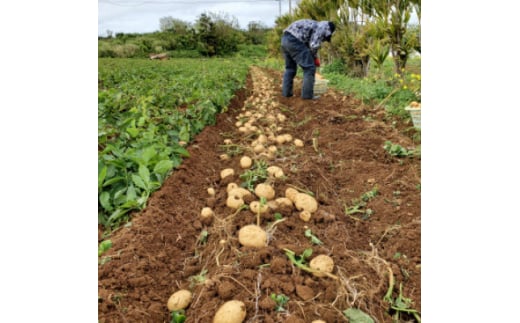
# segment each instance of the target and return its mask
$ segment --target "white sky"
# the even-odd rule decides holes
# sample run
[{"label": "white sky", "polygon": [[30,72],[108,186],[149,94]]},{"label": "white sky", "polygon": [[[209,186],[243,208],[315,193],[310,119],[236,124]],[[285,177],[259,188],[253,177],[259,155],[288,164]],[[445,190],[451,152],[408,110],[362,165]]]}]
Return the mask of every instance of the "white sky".
[{"label": "white sky", "polygon": [[281,3],[277,0],[191,0],[98,0],[98,35],[105,36],[107,31],[129,33],[145,33],[159,30],[161,17],[171,17],[192,23],[204,12],[225,13],[237,19],[241,28],[245,29],[250,21],[261,21],[268,27],[274,26],[275,19],[281,14],[289,13],[289,4],[294,9],[298,0],[282,0]]}]

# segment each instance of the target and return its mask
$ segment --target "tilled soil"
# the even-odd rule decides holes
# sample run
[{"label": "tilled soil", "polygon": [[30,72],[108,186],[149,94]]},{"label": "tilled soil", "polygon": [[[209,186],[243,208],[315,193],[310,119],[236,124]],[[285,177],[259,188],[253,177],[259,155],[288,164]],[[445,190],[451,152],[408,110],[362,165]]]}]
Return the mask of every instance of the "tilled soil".
[{"label": "tilled soil", "polygon": [[[171,294],[181,289],[191,290],[193,297],[185,312],[187,323],[209,323],[221,304],[229,300],[239,300],[245,304],[247,314],[244,322],[310,322],[320,319],[328,323],[349,321],[342,312],[350,308],[356,308],[370,315],[375,322],[391,322],[395,313],[384,299],[393,276],[393,299],[397,298],[402,285],[402,296],[412,300],[411,308],[421,312],[421,157],[394,157],[382,148],[387,140],[411,150],[419,144],[411,139],[410,123],[405,125],[386,120],[383,110],[361,104],[358,100],[330,89],[317,100],[301,100],[299,82],[295,86],[295,97],[281,97],[281,73],[252,66],[246,87],[237,93],[226,112],[219,115],[215,125],[206,127],[188,146],[189,156],[151,197],[146,208],[134,216],[131,223],[113,232],[109,237],[114,246],[101,257],[111,257],[98,267],[99,322],[171,322],[167,302]],[[248,209],[235,210],[226,205],[228,183],[244,184],[246,169],[240,168],[240,158],[244,155],[282,169],[285,176],[265,179],[274,189],[277,197],[284,197],[288,187],[313,195],[319,204],[307,222],[300,219],[300,211],[293,207],[278,207],[260,215],[260,225],[269,235],[265,246],[258,248],[241,246],[237,237],[240,227],[258,222],[257,214]],[[287,249],[300,256],[309,247],[313,252],[305,264],[318,255],[329,255],[335,263],[331,276],[319,277],[296,266],[287,256]],[[274,132],[264,147],[276,146],[276,153],[255,153],[251,144],[259,135],[239,128],[259,110],[263,115],[249,123],[265,133]],[[287,296],[289,300],[283,309],[278,309],[271,294]],[[200,218],[203,207],[210,207],[214,213],[213,218]],[[291,134],[291,141],[276,143],[274,135]],[[309,229],[323,244],[314,244],[304,232]],[[231,167],[235,174],[221,179],[220,171]],[[413,321],[413,315],[401,314],[401,321]],[[303,147],[294,145],[294,139],[302,139]],[[208,187],[215,190],[215,196],[209,196]],[[231,156],[227,161],[220,156],[226,153]]]}]

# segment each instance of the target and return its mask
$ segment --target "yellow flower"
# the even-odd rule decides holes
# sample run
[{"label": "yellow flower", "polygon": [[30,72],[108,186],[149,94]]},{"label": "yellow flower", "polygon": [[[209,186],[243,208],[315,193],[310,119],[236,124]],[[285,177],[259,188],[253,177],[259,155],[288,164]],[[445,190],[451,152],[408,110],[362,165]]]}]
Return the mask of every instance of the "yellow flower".
[{"label": "yellow flower", "polygon": [[408,88],[405,84],[403,87],[404,91],[405,90]]}]

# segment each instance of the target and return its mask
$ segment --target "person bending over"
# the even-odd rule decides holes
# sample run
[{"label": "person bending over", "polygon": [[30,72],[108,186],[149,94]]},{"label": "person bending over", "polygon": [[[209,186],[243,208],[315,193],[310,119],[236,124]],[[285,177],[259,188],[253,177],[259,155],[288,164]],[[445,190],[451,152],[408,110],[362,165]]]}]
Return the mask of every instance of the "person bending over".
[{"label": "person bending over", "polygon": [[309,19],[302,19],[294,22],[285,29],[282,36],[281,43],[283,53],[285,61],[285,72],[283,77],[282,94],[285,98],[293,96],[293,82],[297,72],[298,64],[303,70],[303,83],[301,95],[302,99],[314,99],[319,98],[314,96],[314,87],[316,67],[320,67],[320,62],[317,53],[323,41],[331,42],[331,37],[335,30],[335,24],[330,21],[317,21]]}]

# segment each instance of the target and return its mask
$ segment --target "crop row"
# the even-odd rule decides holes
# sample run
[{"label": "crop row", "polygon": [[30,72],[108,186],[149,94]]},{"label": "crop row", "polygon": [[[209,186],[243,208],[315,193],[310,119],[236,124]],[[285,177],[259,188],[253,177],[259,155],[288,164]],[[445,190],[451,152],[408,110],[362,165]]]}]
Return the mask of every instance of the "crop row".
[{"label": "crop row", "polygon": [[116,226],[128,218],[129,212],[144,207],[150,194],[159,188],[172,169],[180,165],[183,157],[190,156],[183,146],[187,143],[206,126],[215,123],[217,114],[225,111],[236,90],[244,86],[249,64],[244,60],[234,60],[214,59],[210,60],[180,59],[165,61],[157,61],[129,59],[99,59],[98,67],[98,221],[106,228]]}]

